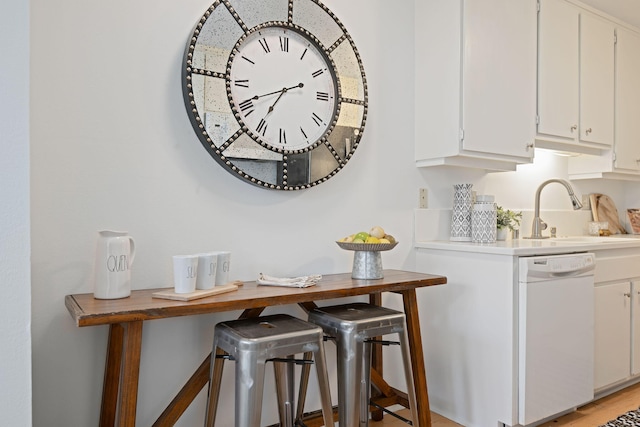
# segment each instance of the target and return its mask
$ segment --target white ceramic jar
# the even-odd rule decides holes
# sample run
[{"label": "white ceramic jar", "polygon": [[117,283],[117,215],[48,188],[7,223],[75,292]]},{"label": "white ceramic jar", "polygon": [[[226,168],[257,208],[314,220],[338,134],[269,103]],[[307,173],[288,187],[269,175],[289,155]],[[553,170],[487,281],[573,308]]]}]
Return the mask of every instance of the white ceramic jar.
[{"label": "white ceramic jar", "polygon": [[472,198],[472,188],[473,184],[467,183],[469,184],[458,184],[454,185],[454,196],[452,214],[450,240],[466,242],[471,241],[471,220]]},{"label": "white ceramic jar", "polygon": [[496,207],[493,195],[477,195],[471,213],[471,232],[472,242],[477,243],[496,243],[497,226]]}]

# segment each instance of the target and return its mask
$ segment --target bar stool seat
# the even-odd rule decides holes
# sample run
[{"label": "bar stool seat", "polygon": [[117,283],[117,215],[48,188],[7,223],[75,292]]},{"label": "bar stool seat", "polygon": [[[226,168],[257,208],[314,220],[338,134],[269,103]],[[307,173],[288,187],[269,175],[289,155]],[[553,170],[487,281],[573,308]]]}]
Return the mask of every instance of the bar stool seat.
[{"label": "bar stool seat", "polygon": [[309,312],[309,321],[320,326],[328,336],[335,338],[337,347],[338,401],[339,427],[368,427],[370,394],[371,352],[372,338],[397,333],[400,342],[409,403],[413,426],[418,426],[417,408],[406,328],[406,321],[404,313],[371,304],[360,303],[315,308]]},{"label": "bar stool seat", "polygon": [[[212,355],[220,354],[222,350],[235,360],[235,427],[260,427],[265,367],[266,361],[274,361],[278,399],[285,407],[279,408],[282,427],[293,426],[294,421],[293,406],[290,399],[292,392],[285,389],[289,387],[293,388],[293,365],[289,362],[296,353],[313,353],[320,391],[323,416],[325,425],[333,427],[333,415],[323,342],[323,332],[321,328],[310,323],[288,315],[279,314],[218,323],[215,327]],[[223,360],[212,357],[209,393],[205,426],[209,427],[214,425],[216,415]]]}]

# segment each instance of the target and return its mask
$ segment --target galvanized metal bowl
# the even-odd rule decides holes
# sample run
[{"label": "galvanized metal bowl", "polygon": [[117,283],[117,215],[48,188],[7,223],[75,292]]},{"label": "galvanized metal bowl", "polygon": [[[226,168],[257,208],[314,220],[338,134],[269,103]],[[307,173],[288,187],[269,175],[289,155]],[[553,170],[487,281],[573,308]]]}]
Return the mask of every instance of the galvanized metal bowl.
[{"label": "galvanized metal bowl", "polygon": [[339,247],[346,250],[357,251],[372,251],[370,252],[387,251],[392,249],[400,242],[388,243],[362,243],[344,242],[336,241]]}]

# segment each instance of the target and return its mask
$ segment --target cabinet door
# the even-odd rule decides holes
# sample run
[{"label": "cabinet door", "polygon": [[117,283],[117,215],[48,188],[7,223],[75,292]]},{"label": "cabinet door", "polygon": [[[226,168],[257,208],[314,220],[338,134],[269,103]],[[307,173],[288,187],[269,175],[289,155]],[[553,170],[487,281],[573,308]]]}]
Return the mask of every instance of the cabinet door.
[{"label": "cabinet door", "polygon": [[533,158],[533,149],[527,145],[533,144],[535,138],[536,56],[536,1],[485,0],[481,1],[464,1],[463,34],[463,100],[462,125],[464,132],[463,149],[473,151],[502,155]]},{"label": "cabinet door", "polygon": [[595,286],[595,355],[594,386],[596,390],[624,379],[630,377],[631,353],[631,302],[630,298],[631,286],[630,282],[626,281],[605,285]]},{"label": "cabinet door", "polygon": [[632,282],[632,341],[632,360],[631,371],[632,375],[636,375],[640,374],[640,279],[637,279]]},{"label": "cabinet door", "polygon": [[538,133],[553,136],[577,140],[578,136],[579,74],[579,10],[563,0],[540,0],[539,24],[538,95],[538,114],[539,118]]},{"label": "cabinet door", "polygon": [[614,68],[615,64],[614,55],[615,29],[613,24],[583,10],[580,15],[580,139],[584,141],[613,146],[614,114]]},{"label": "cabinet door", "polygon": [[616,117],[615,158],[614,167],[618,169],[627,169],[635,171],[640,170],[640,77],[640,35],[622,28],[618,28],[617,33],[616,58]]}]

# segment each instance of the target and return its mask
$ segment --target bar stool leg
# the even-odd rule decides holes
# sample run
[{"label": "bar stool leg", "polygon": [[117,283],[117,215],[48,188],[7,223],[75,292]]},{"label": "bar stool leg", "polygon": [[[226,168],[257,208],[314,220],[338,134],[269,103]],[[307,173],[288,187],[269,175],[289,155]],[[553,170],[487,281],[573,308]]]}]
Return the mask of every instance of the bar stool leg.
[{"label": "bar stool leg", "polygon": [[264,387],[265,366],[266,360],[258,359],[255,354],[247,354],[242,352],[237,356],[236,363],[236,380],[235,403],[235,427],[260,427],[260,423],[262,408],[263,391]]},{"label": "bar stool leg", "polygon": [[322,337],[320,337],[318,341],[318,348],[315,352],[314,357],[320,392],[322,410],[325,427],[334,427],[332,401],[331,401],[329,380],[327,367],[326,364],[326,356]]},{"label": "bar stool leg", "polygon": [[[273,361],[274,369],[276,389],[278,405],[280,424],[281,427],[293,427],[294,413],[294,364],[292,363]],[[293,359],[293,357],[289,355],[288,359]]]},{"label": "bar stool leg", "polygon": [[[306,399],[308,383],[310,374],[310,370],[311,368],[310,364],[304,364],[301,371],[299,391],[297,405],[296,416],[295,420],[301,420],[304,414],[304,407]],[[313,356],[313,352],[305,352],[303,358],[306,360],[310,360]]]},{"label": "bar stool leg", "polygon": [[413,367],[411,361],[407,331],[408,330],[404,329],[398,333],[402,355],[407,389],[410,409],[412,420],[412,425],[415,427],[420,427],[420,423],[418,415],[416,393],[413,378]]},{"label": "bar stool leg", "polygon": [[360,344],[363,349],[363,359],[361,379],[360,398],[360,422],[359,427],[368,427],[369,423],[369,404],[371,392],[370,386],[371,382],[371,370],[372,348],[372,344],[368,343],[362,343]]},{"label": "bar stool leg", "polygon": [[340,331],[337,338],[338,378],[338,399],[340,403],[339,407],[339,427],[351,427],[359,425],[359,403],[362,372],[363,354],[363,347],[362,342],[355,337],[351,332]]},{"label": "bar stool leg", "polygon": [[223,371],[224,363],[224,359],[215,357],[218,355],[225,355],[226,353],[221,349],[217,347],[217,340],[214,339],[213,347],[216,351],[211,354],[214,359],[210,372],[210,378],[208,392],[208,400],[207,411],[205,419],[205,427],[213,427],[214,425],[216,416]]}]

